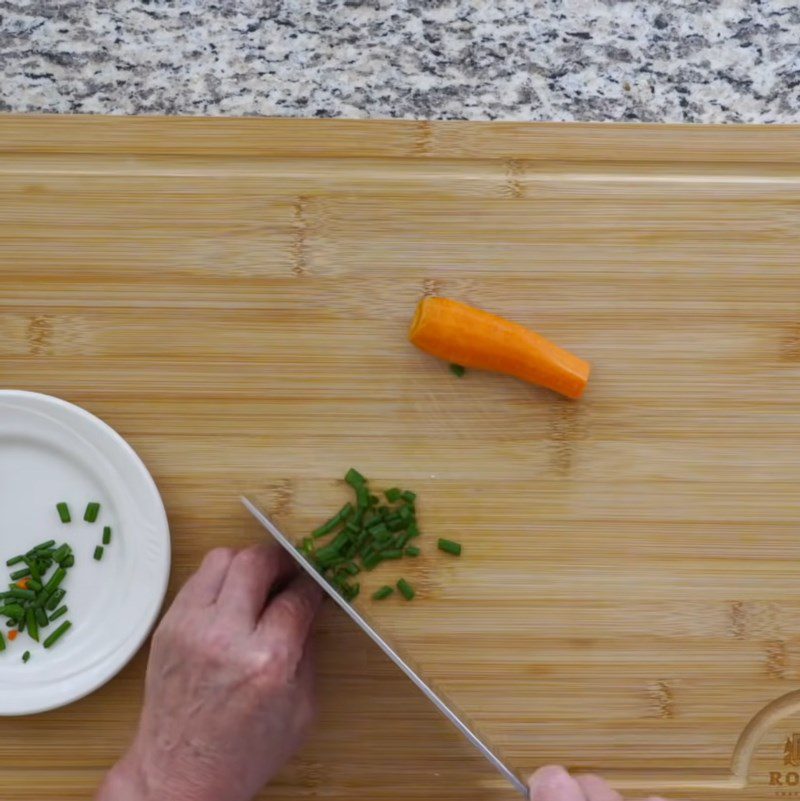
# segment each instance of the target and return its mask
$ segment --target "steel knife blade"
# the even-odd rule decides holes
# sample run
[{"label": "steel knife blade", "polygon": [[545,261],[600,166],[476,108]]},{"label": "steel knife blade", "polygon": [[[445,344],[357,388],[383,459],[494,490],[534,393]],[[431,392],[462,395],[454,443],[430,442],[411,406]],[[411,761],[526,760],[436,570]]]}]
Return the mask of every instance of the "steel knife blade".
[{"label": "steel knife blade", "polygon": [[397,652],[352,605],[348,602],[320,575],[312,564],[291,542],[258,506],[242,495],[241,501],[252,515],[295,560],[323,589],[326,593],[370,638],[418,688],[433,704],[523,797],[527,798],[529,794],[527,786],[508,766],[440,696]]}]

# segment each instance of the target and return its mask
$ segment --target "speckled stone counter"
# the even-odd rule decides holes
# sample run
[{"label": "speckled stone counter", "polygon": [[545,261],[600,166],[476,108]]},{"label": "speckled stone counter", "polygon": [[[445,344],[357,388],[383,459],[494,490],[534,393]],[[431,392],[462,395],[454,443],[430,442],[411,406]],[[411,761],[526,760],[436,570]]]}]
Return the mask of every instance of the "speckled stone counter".
[{"label": "speckled stone counter", "polygon": [[20,112],[74,112],[126,114],[257,115],[545,120],[735,122],[800,122],[800,7],[796,0],[549,0],[315,0],[222,0],[218,2],[137,0],[0,0],[0,110]]}]

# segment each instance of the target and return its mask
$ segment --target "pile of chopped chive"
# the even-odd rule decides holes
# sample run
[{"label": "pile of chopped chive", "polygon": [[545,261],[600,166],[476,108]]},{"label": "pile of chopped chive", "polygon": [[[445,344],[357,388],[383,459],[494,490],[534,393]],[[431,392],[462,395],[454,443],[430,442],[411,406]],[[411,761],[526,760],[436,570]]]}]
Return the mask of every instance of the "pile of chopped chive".
[{"label": "pile of chopped chive", "polygon": [[[6,617],[6,625],[10,630],[7,635],[9,640],[13,640],[20,634],[26,631],[31,639],[40,643],[42,631],[67,613],[68,607],[62,604],[67,592],[61,586],[76,561],[71,548],[66,542],[57,547],[55,541],[51,539],[36,546],[25,553],[13,557],[6,562],[7,567],[11,568],[9,589],[0,593],[0,617]],[[72,624],[66,619],[43,639],[43,647],[50,648],[68,631]],[[0,628],[0,652],[6,649],[5,636]],[[23,661],[28,661],[23,654]]]},{"label": "pile of chopped chive", "polygon": [[[68,542],[56,547],[55,540],[51,539],[36,546],[25,553],[9,558],[5,564],[11,569],[9,589],[0,593],[0,618],[6,617],[7,634],[0,627],[0,652],[7,650],[6,639],[12,641],[25,631],[36,642],[42,641],[43,630],[68,613],[68,607],[62,603],[66,596],[66,590],[61,586],[75,563],[75,556]],[[70,620],[63,620],[42,642],[44,648],[49,649],[73,626]],[[97,521],[101,507],[100,503],[93,501],[87,504],[83,519],[92,524]],[[102,559],[104,546],[111,543],[111,526],[104,526],[102,537],[102,544],[95,547],[94,556],[96,560]],[[55,507],[62,524],[71,524],[72,516],[67,502],[59,502]],[[31,657],[31,652],[26,650],[21,657],[26,664]]]},{"label": "pile of chopped chive", "polygon": [[[370,571],[383,561],[419,556],[420,549],[409,542],[420,534],[416,516],[416,493],[392,487],[384,492],[385,503],[370,491],[367,479],[352,467],[345,476],[345,481],[355,492],[355,503],[348,502],[331,518],[302,541],[298,548],[347,601],[352,601],[360,593],[360,583],[352,578],[363,570]],[[415,592],[410,583],[402,578],[395,584],[399,592],[408,602],[414,598]],[[449,540],[439,540],[439,548],[455,555],[460,555],[461,546]],[[372,593],[373,600],[382,600],[393,594],[394,587],[386,585]]]},{"label": "pile of chopped chive", "polygon": [[[360,584],[352,578],[362,570],[370,571],[383,561],[418,555],[419,549],[408,545],[409,541],[419,535],[415,507],[416,493],[393,488],[384,493],[385,502],[370,492],[367,479],[352,467],[344,477],[355,493],[355,504],[347,502],[338,513],[303,540],[299,547],[320,572],[340,593],[346,600],[351,601],[359,594]],[[321,545],[321,538],[330,538]]]}]

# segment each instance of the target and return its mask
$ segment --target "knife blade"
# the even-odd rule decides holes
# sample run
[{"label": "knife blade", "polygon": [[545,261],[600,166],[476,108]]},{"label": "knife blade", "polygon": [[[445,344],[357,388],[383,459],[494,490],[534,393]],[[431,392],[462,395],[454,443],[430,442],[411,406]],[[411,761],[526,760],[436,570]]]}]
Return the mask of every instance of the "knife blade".
[{"label": "knife blade", "polygon": [[527,798],[529,794],[527,786],[506,764],[417,673],[351,604],[346,601],[318,572],[312,564],[256,505],[243,495],[240,500],[252,515],[317,583],[321,586],[326,593],[370,638],[456,728],[523,797]]}]

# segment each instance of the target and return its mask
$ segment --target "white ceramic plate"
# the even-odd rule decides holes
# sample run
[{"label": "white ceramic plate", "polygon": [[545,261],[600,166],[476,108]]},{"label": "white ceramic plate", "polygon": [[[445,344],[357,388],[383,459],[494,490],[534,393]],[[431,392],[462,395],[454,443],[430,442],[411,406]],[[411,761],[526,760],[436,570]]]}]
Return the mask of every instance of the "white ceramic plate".
[{"label": "white ceramic plate", "polygon": [[[46,395],[14,390],[0,390],[0,587],[6,588],[9,571],[4,561],[48,539],[71,543],[77,560],[65,581],[67,616],[74,626],[53,648],[45,650],[24,632],[0,654],[0,715],[32,714],[65,705],[95,690],[117,674],[139,649],[155,621],[165,596],[170,566],[170,540],[166,515],[157,487],[141,460],[123,438],[101,420],[75,405]],[[114,536],[101,561],[93,560],[94,547],[101,543],[103,525],[111,525]],[[87,502],[93,500],[101,502],[100,516],[94,525],[82,521]],[[60,501],[68,502],[73,522],[62,525],[55,506]],[[27,665],[20,658],[26,649],[32,653]],[[59,621],[43,631],[51,633]]]}]

